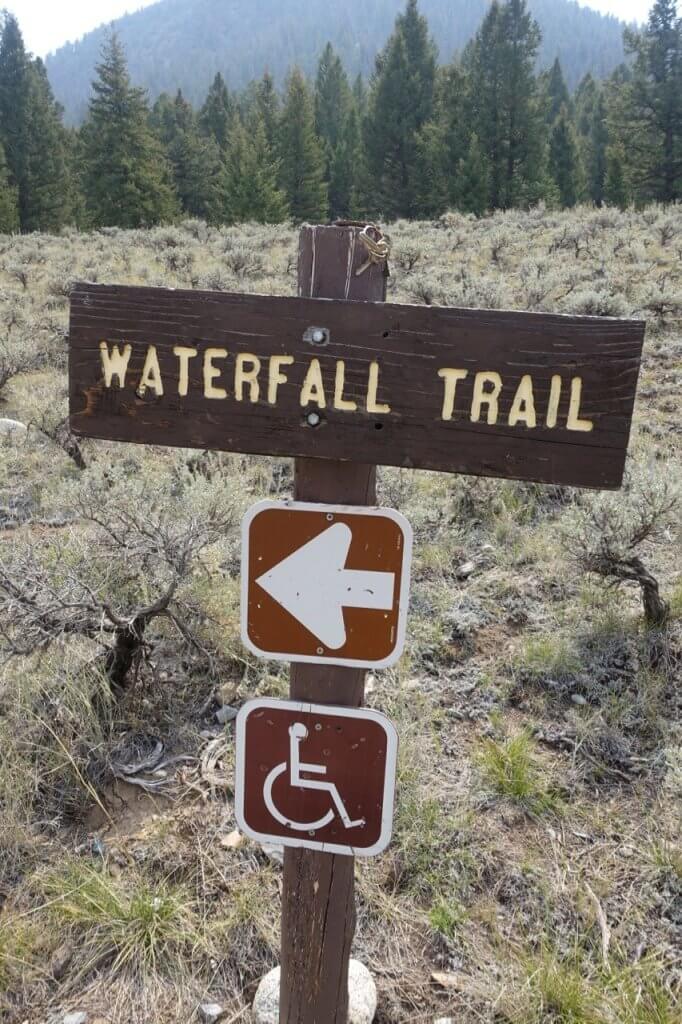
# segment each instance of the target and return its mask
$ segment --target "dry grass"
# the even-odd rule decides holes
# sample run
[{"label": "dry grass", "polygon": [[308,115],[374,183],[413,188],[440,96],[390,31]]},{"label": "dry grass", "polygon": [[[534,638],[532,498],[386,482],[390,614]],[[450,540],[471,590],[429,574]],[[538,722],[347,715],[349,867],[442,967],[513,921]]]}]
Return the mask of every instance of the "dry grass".
[{"label": "dry grass", "polygon": [[[137,536],[134,554],[123,552],[105,533],[121,515],[199,533],[218,510],[221,526],[181,571],[174,614],[151,622],[127,693],[113,702],[103,677],[102,658],[113,638],[109,627],[78,633],[64,612],[43,649],[8,658],[8,646],[26,637],[27,620],[0,601],[0,776],[0,1017],[10,1024],[45,1024],[62,1011],[84,1009],[115,1024],[174,1024],[194,1020],[200,1001],[217,1001],[243,1022],[258,978],[277,961],[280,866],[256,845],[224,843],[235,827],[231,803],[232,731],[215,747],[217,698],[236,705],[251,695],[285,695],[285,669],[258,662],[240,647],[238,625],[239,519],[252,500],[291,493],[291,468],[283,461],[83,442],[83,469],[59,441],[58,425],[66,414],[66,337],[69,282],[76,279],[291,294],[295,284],[296,233],[286,226],[218,230],[195,222],[162,230],[0,239],[0,414],[32,425],[27,437],[0,442],[0,564],[62,599],[84,585],[124,616],[159,596],[174,569]],[[405,512],[415,529],[416,556],[408,652],[398,667],[373,678],[369,701],[397,721],[402,745],[394,843],[378,861],[357,865],[359,921],[355,952],[374,970],[380,993],[378,1024],[431,1024],[439,1015],[472,1024],[681,1024],[682,889],[680,839],[682,790],[682,522],[672,513],[639,552],[672,609],[662,636],[644,627],[638,588],[610,589],[580,566],[582,531],[604,507],[603,499],[574,491],[389,469],[380,473],[381,501]],[[479,222],[453,213],[436,223],[391,225],[395,255],[390,290],[392,300],[646,316],[649,328],[631,451],[631,485],[610,501],[609,523],[635,521],[642,497],[682,483],[679,407],[682,382],[682,210],[513,212]],[[158,786],[150,795],[115,781],[116,766],[145,756],[160,741],[166,758],[186,758],[144,778]],[[469,560],[476,568],[465,581],[456,570]],[[672,238],[662,246],[660,226],[670,221]]]}]

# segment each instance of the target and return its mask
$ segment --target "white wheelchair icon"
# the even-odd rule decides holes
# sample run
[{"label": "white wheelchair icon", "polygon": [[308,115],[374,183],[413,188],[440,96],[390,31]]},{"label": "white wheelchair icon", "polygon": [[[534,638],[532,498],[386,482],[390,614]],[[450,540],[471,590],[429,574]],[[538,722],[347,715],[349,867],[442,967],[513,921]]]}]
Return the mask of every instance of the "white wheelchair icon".
[{"label": "white wheelchair icon", "polygon": [[[277,822],[289,829],[300,832],[312,832],[330,825],[338,813],[346,829],[358,828],[366,824],[366,819],[351,820],[335,784],[302,777],[302,772],[311,775],[323,776],[327,774],[327,766],[302,763],[300,757],[300,746],[309,736],[308,730],[303,723],[298,722],[289,727],[290,743],[290,760],[276,766],[269,774],[264,785],[264,798],[268,811]],[[311,822],[297,822],[280,812],[273,799],[273,788],[276,781],[288,771],[290,787],[301,789],[327,792],[331,797],[335,810],[330,809],[322,818]]]}]

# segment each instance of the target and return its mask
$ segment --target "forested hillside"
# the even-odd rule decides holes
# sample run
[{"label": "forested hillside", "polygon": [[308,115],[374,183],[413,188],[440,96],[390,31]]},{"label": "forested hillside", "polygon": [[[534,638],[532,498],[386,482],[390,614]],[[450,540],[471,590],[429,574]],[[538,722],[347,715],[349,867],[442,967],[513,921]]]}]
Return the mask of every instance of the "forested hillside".
[{"label": "forested hillside", "polygon": [[161,94],[150,110],[146,93],[131,78],[125,50],[115,32],[105,40],[91,89],[86,119],[79,130],[65,128],[41,61],[26,52],[17,19],[5,14],[0,33],[0,232],[55,231],[64,226],[137,228],[194,216],[211,224],[320,222],[332,217],[392,222],[400,218],[436,218],[453,209],[480,217],[494,210],[538,206],[570,208],[582,202],[613,206],[679,201],[682,196],[682,27],[675,0],[657,0],[644,30],[623,33],[629,61],[601,83],[588,73],[571,96],[558,58],[548,71],[536,72],[543,33],[523,0],[493,3],[471,42],[454,62],[438,67],[435,35],[415,0],[408,0],[368,82],[351,78],[330,43],[321,51],[314,80],[292,67],[280,90],[269,73],[235,93],[217,72],[200,107],[194,107],[179,90]]},{"label": "forested hillside", "polygon": [[[133,80],[149,90],[151,97],[180,88],[191,103],[201,102],[215,73],[221,71],[231,89],[241,88],[268,70],[279,84],[290,66],[296,63],[307,75],[313,72],[322,49],[329,40],[342,58],[351,76],[373,71],[375,56],[385,44],[403,0],[272,0],[163,0],[155,5],[116,21],[116,28],[127,53]],[[559,56],[570,89],[588,72],[599,78],[607,76],[623,60],[622,23],[569,0],[531,0],[529,6],[543,33],[537,63],[546,68]],[[67,121],[80,121],[86,113],[88,94],[107,28],[103,26],[74,45],[66,46],[47,60],[48,73],[57,98],[66,108]],[[431,26],[442,62],[448,62],[475,35],[489,6],[489,0],[426,0],[420,5]]]}]

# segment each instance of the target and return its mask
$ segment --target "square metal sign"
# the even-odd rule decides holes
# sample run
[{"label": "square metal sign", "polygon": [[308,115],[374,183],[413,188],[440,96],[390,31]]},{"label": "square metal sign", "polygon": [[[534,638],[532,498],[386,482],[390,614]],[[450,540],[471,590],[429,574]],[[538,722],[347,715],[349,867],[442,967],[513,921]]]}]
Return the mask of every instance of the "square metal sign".
[{"label": "square metal sign", "polygon": [[413,532],[406,518],[391,509],[264,501],[254,506],[244,518],[242,556],[242,640],[256,655],[268,659],[382,669],[396,663],[404,649],[409,592]]},{"label": "square metal sign", "polygon": [[374,710],[324,706],[267,699],[247,702],[237,717],[235,812],[240,831],[258,841],[351,856],[375,856],[388,846],[392,832],[398,737],[393,724],[384,716]]}]

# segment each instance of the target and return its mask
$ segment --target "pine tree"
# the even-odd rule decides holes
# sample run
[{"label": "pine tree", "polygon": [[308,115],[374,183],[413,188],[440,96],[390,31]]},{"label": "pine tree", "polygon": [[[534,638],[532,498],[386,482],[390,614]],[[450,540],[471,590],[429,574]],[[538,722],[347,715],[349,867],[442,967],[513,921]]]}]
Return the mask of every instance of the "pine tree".
[{"label": "pine tree", "polygon": [[534,67],[541,36],[538,26],[528,13],[525,0],[511,0],[501,5],[494,0],[476,37],[465,53],[465,68],[469,74],[470,106],[470,129],[478,133],[490,170],[489,205],[494,208],[527,205],[539,200],[546,193],[545,138]]},{"label": "pine tree", "polygon": [[318,137],[326,142],[331,159],[340,137],[351,103],[351,91],[346,73],[340,58],[334,51],[332,45],[328,43],[319,61],[315,87],[315,124]]},{"label": "pine tree", "polygon": [[331,219],[352,219],[360,214],[356,185],[359,176],[362,158],[360,120],[354,104],[350,105],[331,161],[329,193]]},{"label": "pine tree", "polygon": [[481,218],[486,211],[489,191],[489,167],[477,134],[475,132],[471,137],[467,154],[459,163],[457,178],[457,207],[464,212],[472,213]]},{"label": "pine tree", "polygon": [[68,179],[66,135],[61,122],[61,109],[55,102],[44,66],[39,59],[28,68],[28,91],[25,114],[23,153],[23,173],[19,189],[19,202],[22,231],[57,232],[70,218],[70,187]]},{"label": "pine tree", "polygon": [[17,189],[10,184],[8,168],[3,147],[0,143],[0,234],[10,234],[18,232],[20,228]]},{"label": "pine tree", "polygon": [[635,60],[631,83],[623,92],[615,121],[627,142],[639,198],[673,202],[682,198],[682,18],[677,17],[676,0],[656,0],[650,14],[648,24],[642,32],[625,30],[626,47]]},{"label": "pine tree", "polygon": [[433,120],[424,125],[417,137],[417,151],[420,168],[420,173],[416,192],[415,213],[418,218],[425,219],[441,216],[449,207],[452,175],[448,161],[448,157],[444,125],[439,121]]},{"label": "pine tree", "polygon": [[173,101],[164,93],[156,102],[153,113],[153,123],[162,141],[172,169],[174,186],[183,211],[189,215],[211,221],[216,213],[218,182],[221,167],[220,154],[216,143],[212,137],[200,133],[195,112],[179,90]]},{"label": "pine tree", "polygon": [[607,149],[607,165],[604,195],[605,201],[608,205],[618,207],[623,210],[629,205],[630,195],[625,168],[625,155],[622,145],[614,144]]},{"label": "pine tree", "polygon": [[329,184],[330,212],[332,219],[349,217],[352,204],[359,147],[359,126],[350,85],[341,60],[328,42],[319,62],[315,86],[315,121],[316,131],[325,148],[326,168],[325,176]]},{"label": "pine tree", "polygon": [[420,191],[422,216],[433,216],[451,206],[457,206],[459,202],[457,174],[460,163],[466,158],[470,132],[467,120],[466,87],[466,77],[458,62],[447,67],[439,69],[436,82],[434,114],[433,118],[420,133],[420,159],[425,167]]},{"label": "pine tree", "polygon": [[279,128],[279,155],[281,163],[280,182],[286,196],[293,219],[298,223],[305,221],[316,222],[325,221],[328,211],[328,189],[325,180],[325,165],[323,145],[315,133],[314,106],[310,91],[300,70],[295,68],[287,78],[285,101]]},{"label": "pine tree", "polygon": [[436,67],[436,47],[430,36],[426,19],[420,15],[416,0],[408,0],[405,12],[397,18],[394,32],[383,51],[378,57],[369,100],[364,132],[367,177],[364,185],[369,202],[376,213],[390,219],[400,216],[415,216],[419,206],[420,174],[418,135],[424,126],[433,116]]},{"label": "pine tree", "polygon": [[29,63],[18,22],[15,16],[6,12],[2,16],[2,31],[0,37],[0,142],[4,149],[12,187],[19,188],[25,173],[25,130],[29,89]]},{"label": "pine tree", "polygon": [[131,84],[124,52],[116,35],[112,34],[103,48],[101,63],[97,67],[98,78],[94,83],[88,119],[82,129],[84,170],[83,184],[89,218],[95,226],[114,225],[126,228],[136,228],[170,220],[178,213],[178,205],[171,181],[171,174],[160,142],[152,131],[145,94]]},{"label": "pine tree", "polygon": [[256,104],[257,115],[262,121],[268,145],[274,150],[278,142],[278,131],[280,115],[280,99],[272,75],[266,72],[256,88]]},{"label": "pine tree", "polygon": [[222,75],[218,71],[209,89],[207,96],[199,115],[199,125],[203,133],[214,140],[220,149],[223,152],[227,147],[231,128],[235,114],[235,108]]},{"label": "pine tree", "polygon": [[84,147],[81,132],[74,128],[65,129],[64,142],[67,171],[67,204],[69,212],[69,223],[81,229],[87,229],[89,225],[85,198],[81,185]]},{"label": "pine tree", "polygon": [[570,111],[570,97],[559,58],[557,56],[551,69],[543,76],[546,110],[546,120],[549,125],[553,125],[560,115],[564,106]]},{"label": "pine tree", "polygon": [[580,147],[580,155],[585,174],[585,187],[587,197],[598,206],[603,204],[606,173],[606,153],[609,142],[609,133],[606,103],[603,88],[597,84],[591,75],[587,75],[580,84],[575,96],[576,125]]},{"label": "pine tree", "polygon": [[0,144],[4,147],[9,183],[18,200],[20,226],[23,231],[57,231],[70,216],[69,201],[71,191],[68,180],[66,157],[66,135],[61,122],[62,111],[54,99],[42,62],[27,56],[17,21],[12,15],[5,15],[0,42]]},{"label": "pine tree", "polygon": [[365,117],[367,105],[367,89],[362,74],[358,74],[353,82],[352,91],[352,95],[354,103],[358,116],[361,120]]},{"label": "pine tree", "polygon": [[572,208],[578,202],[580,172],[577,145],[573,128],[567,107],[563,106],[554,122],[550,139],[550,172],[558,190],[560,204],[564,208]]},{"label": "pine tree", "polygon": [[279,164],[268,142],[264,123],[258,115],[254,115],[246,127],[238,120],[234,123],[221,181],[221,216],[225,223],[232,224],[253,221],[261,223],[279,223],[287,219],[288,211],[285,194],[278,186]]}]

